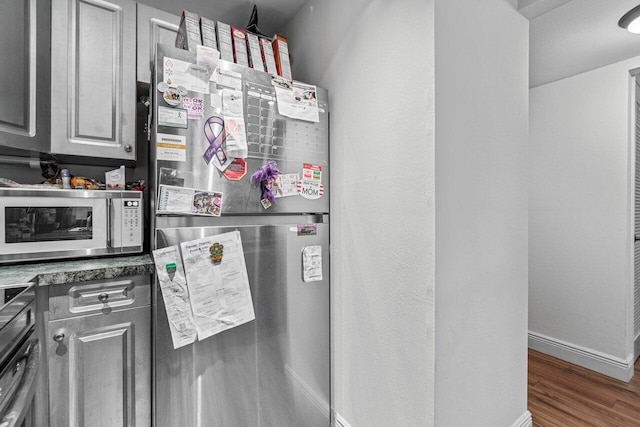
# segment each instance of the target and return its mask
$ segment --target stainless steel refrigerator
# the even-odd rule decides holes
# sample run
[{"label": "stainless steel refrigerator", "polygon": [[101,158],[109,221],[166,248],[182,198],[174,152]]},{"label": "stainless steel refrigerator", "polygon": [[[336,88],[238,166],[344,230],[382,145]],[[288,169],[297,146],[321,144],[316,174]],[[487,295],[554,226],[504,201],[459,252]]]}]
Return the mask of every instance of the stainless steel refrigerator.
[{"label": "stainless steel refrigerator", "polygon": [[[255,316],[254,320],[192,344],[174,350],[163,298],[156,280],[154,296],[154,425],[159,427],[192,426],[215,427],[330,426],[329,183],[329,115],[326,89],[317,88],[318,123],[281,116],[271,76],[266,73],[222,61],[220,79],[210,83],[210,94],[167,87],[168,73],[175,71],[171,66],[197,63],[197,54],[167,46],[157,45],[152,88],[150,164],[152,169],[152,249],[158,249],[205,237],[237,230],[241,236]],[[247,143],[246,174],[240,178],[241,170],[227,176],[216,167],[208,149],[220,149],[203,133],[208,119],[219,112],[220,91],[234,86],[241,91]],[[261,204],[262,190],[251,183],[251,175],[270,161],[274,162],[281,174],[300,173],[310,165],[321,167],[321,192],[310,197],[295,195],[277,198],[267,209]],[[220,216],[167,210],[160,188],[165,185],[175,188],[223,194]],[[310,247],[319,248],[320,267],[313,281],[304,276],[305,250]],[[195,65],[178,73],[199,73],[202,69]],[[190,116],[186,121],[178,115],[184,112]],[[194,98],[200,107],[192,109]],[[189,78],[183,74],[176,79]]]}]

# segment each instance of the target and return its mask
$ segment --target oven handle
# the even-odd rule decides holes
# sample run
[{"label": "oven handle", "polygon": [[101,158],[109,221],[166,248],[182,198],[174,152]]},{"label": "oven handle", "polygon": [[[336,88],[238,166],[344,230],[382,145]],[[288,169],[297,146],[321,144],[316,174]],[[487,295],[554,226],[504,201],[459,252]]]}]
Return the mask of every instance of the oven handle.
[{"label": "oven handle", "polygon": [[111,248],[112,246],[112,212],[111,214],[112,206],[112,199],[107,197],[106,202],[106,217],[107,229],[106,227],[107,238],[106,242],[107,248]]},{"label": "oven handle", "polygon": [[33,339],[29,345],[23,356],[26,360],[23,376],[18,387],[15,391],[10,405],[5,412],[0,422],[0,427],[14,427],[20,425],[31,408],[33,397],[35,393],[37,372],[40,364],[40,345],[38,339]]}]

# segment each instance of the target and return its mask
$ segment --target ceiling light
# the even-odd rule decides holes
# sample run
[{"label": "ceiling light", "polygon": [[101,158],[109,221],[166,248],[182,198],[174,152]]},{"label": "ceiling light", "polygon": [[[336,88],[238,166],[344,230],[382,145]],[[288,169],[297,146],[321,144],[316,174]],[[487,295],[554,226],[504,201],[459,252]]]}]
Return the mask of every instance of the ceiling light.
[{"label": "ceiling light", "polygon": [[630,33],[640,34],[640,5],[634,8],[628,12],[619,20],[618,25],[622,28],[626,28]]}]

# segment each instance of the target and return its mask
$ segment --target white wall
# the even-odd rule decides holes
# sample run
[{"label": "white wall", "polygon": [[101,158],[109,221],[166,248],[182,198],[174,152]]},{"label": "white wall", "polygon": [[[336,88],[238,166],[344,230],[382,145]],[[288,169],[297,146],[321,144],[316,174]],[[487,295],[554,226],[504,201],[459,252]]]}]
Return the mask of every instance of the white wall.
[{"label": "white wall", "polygon": [[556,356],[622,379],[631,374],[631,359],[633,334],[631,328],[631,232],[630,227],[631,216],[629,179],[629,128],[630,94],[629,70],[640,66],[639,57],[531,89],[530,134],[530,261],[529,325],[531,346]]},{"label": "white wall", "polygon": [[504,1],[443,0],[436,3],[435,27],[436,31],[436,103],[436,369],[435,396],[436,426],[511,426],[518,418],[524,426],[529,415],[526,411],[527,371],[527,237],[528,65],[528,22]]},{"label": "white wall", "polygon": [[[526,197],[527,49],[527,23],[505,0],[484,1],[481,9],[474,0],[408,0],[404,2],[311,0],[284,32],[289,37],[296,79],[314,82],[329,89],[331,110],[333,335],[334,339],[334,409],[354,427],[456,425],[509,426],[526,419],[527,201]],[[484,23],[459,28],[460,10],[470,8]],[[434,6],[437,11],[440,41],[434,39]],[[439,192],[436,211],[434,189]],[[434,112],[434,93],[439,107]],[[434,71],[442,82],[434,81]]]},{"label": "white wall", "polygon": [[379,0],[311,0],[284,33],[289,37],[295,79],[313,82],[329,89],[331,116],[331,158],[332,166],[331,223],[334,384],[335,409],[354,427],[433,425],[434,273],[433,0],[410,0],[399,2]]}]

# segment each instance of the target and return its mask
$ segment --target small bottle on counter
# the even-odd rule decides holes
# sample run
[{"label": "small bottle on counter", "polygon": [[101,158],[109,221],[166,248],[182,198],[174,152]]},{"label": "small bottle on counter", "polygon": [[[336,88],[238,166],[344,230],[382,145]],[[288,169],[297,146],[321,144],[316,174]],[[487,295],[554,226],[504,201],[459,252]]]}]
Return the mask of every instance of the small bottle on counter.
[{"label": "small bottle on counter", "polygon": [[65,189],[71,189],[70,178],[70,173],[68,169],[63,169],[60,171],[60,175],[62,180],[62,188]]}]

